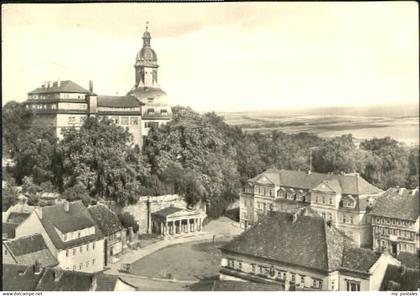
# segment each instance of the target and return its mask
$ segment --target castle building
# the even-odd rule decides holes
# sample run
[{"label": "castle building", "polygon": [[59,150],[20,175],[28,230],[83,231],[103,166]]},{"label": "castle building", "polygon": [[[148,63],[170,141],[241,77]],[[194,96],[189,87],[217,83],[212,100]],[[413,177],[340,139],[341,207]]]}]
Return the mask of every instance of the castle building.
[{"label": "castle building", "polygon": [[370,214],[372,218],[373,249],[377,251],[382,251],[387,250],[391,253],[396,256],[403,252],[414,254],[418,253],[420,249],[419,228],[419,189],[409,190],[402,188],[391,188],[379,197]]},{"label": "castle building", "polygon": [[88,116],[96,116],[100,119],[105,117],[110,119],[116,124],[128,129],[132,137],[131,144],[142,147],[143,137],[147,135],[151,126],[160,126],[171,120],[172,114],[167,95],[158,85],[158,62],[156,53],[151,47],[151,36],[146,27],[143,37],[143,46],[136,56],[135,67],[135,85],[125,96],[109,95],[98,95],[93,92],[93,84],[90,80],[88,90],[70,80],[46,82],[40,87],[28,93],[28,98],[24,103],[34,114],[34,125],[52,128],[60,139],[63,135],[63,129],[70,127],[79,128]]},{"label": "castle building", "polygon": [[241,227],[245,228],[256,223],[261,215],[264,215],[271,211],[287,212],[292,213],[303,207],[309,207],[317,212],[327,221],[331,221],[333,225],[355,241],[358,246],[365,247],[370,247],[372,243],[371,225],[370,218],[367,214],[373,204],[375,199],[382,191],[369,183],[357,174],[346,174],[342,175],[332,174],[323,174],[311,172],[270,169],[249,180],[244,190],[240,195],[240,217]]}]

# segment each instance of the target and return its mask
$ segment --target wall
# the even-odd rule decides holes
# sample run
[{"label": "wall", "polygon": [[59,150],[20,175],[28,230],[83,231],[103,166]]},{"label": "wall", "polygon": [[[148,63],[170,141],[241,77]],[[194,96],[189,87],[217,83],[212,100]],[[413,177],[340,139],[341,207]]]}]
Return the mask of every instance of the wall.
[{"label": "wall", "polygon": [[114,288],[114,291],[136,291],[136,288],[127,284],[119,279],[118,279]]},{"label": "wall", "polygon": [[380,257],[375,264],[371,267],[370,271],[371,273],[369,285],[369,290],[372,291],[379,291],[379,290],[387,268],[389,264],[399,266],[400,264],[398,261],[389,254],[385,253],[380,256]]},{"label": "wall", "polygon": [[341,274],[339,279],[340,291],[347,291],[347,280],[348,280],[361,283],[360,284],[360,291],[369,291],[369,279],[361,279],[361,278],[357,276],[345,275]]},{"label": "wall", "polygon": [[[68,249],[68,256],[66,254],[67,250],[61,250],[58,252],[57,259],[59,262],[59,266],[64,269],[80,271],[85,272],[95,272],[102,271],[104,267],[104,239],[94,241],[95,247],[93,249],[93,242],[88,243],[83,245]],[[75,255],[73,255],[73,250],[75,250]],[[82,248],[82,252],[80,252],[80,248]],[[88,266],[85,265],[88,261]]]},{"label": "wall", "polygon": [[3,254],[2,263],[5,264],[17,264],[17,262],[14,257],[13,257],[8,249],[3,242]]}]

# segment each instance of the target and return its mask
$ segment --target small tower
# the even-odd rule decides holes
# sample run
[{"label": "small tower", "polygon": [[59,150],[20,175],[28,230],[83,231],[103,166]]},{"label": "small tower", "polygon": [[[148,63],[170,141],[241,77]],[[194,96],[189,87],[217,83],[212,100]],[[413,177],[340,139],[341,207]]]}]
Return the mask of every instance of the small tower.
[{"label": "small tower", "polygon": [[143,41],[143,47],[138,53],[136,57],[135,68],[135,87],[158,87],[158,79],[157,70],[158,72],[157,56],[155,52],[151,47],[151,35],[148,29],[148,21],[146,24],[146,29],[142,37]]}]

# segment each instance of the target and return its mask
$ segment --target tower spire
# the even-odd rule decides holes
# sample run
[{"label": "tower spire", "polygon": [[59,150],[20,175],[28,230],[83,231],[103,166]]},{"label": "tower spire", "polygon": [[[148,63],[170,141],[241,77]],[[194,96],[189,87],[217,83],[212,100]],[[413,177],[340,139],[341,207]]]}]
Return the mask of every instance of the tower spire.
[{"label": "tower spire", "polygon": [[146,24],[145,31],[142,38],[143,38],[143,47],[150,47],[150,44],[151,36],[148,30],[149,26],[149,21],[147,21]]}]

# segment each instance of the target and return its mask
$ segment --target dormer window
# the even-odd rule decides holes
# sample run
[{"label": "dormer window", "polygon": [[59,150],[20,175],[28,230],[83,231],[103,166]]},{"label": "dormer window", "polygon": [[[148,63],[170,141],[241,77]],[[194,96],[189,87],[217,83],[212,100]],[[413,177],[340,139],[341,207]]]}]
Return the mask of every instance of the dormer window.
[{"label": "dormer window", "polygon": [[166,115],[167,114],[167,110],[165,109],[161,109],[160,111],[162,115]]},{"label": "dormer window", "polygon": [[153,108],[150,108],[150,110],[149,108],[147,112],[149,115],[153,115],[154,113],[155,112]]}]

